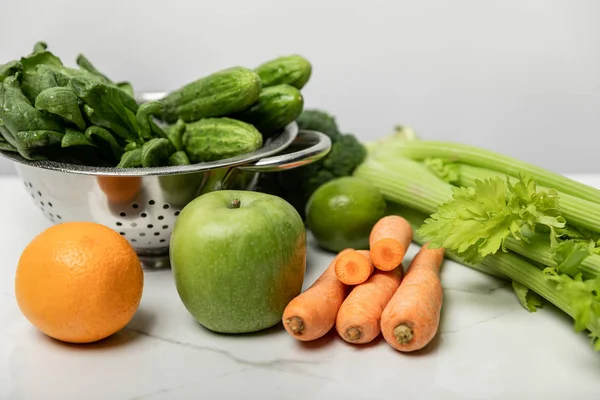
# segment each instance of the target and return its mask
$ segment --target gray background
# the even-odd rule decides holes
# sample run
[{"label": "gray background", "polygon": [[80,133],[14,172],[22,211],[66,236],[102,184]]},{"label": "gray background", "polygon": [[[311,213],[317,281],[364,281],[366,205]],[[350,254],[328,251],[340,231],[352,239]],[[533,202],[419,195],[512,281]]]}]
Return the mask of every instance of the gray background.
[{"label": "gray background", "polygon": [[[410,125],[425,138],[465,142],[503,152],[559,172],[600,172],[597,162],[600,114],[600,1],[503,0],[403,1],[246,0],[224,1],[105,0],[97,2],[74,0],[2,0],[2,22],[0,26],[0,59],[1,63],[28,53],[35,41],[43,40],[69,65],[80,51],[112,79],[132,81],[137,91],[168,91],[201,76],[232,65],[253,66],[281,54],[300,53],[314,63],[313,77],[304,91],[306,107],[322,107],[337,115],[342,128],[367,141],[387,134],[397,122]],[[0,159],[0,173],[12,173],[12,167]]]}]

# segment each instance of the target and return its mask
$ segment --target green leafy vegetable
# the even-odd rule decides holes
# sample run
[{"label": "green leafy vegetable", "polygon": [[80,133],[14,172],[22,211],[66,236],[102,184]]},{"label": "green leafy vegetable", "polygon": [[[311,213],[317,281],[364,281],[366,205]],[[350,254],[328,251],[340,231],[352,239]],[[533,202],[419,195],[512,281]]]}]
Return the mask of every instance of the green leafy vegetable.
[{"label": "green leafy vegetable", "polygon": [[514,185],[499,178],[475,182],[475,187],[453,189],[453,199],[439,206],[437,212],[430,217],[420,229],[420,233],[428,239],[444,247],[455,251],[464,256],[467,261],[475,261],[477,256],[484,257],[501,249],[505,250],[504,241],[509,235],[518,240],[528,241],[522,231],[526,226],[533,232],[540,225],[549,230],[552,245],[557,243],[557,229],[565,228],[566,220],[558,214],[558,196],[556,191],[540,192],[532,179],[523,177]]},{"label": "green leafy vegetable", "polygon": [[53,135],[59,135],[62,137],[64,130],[60,123],[52,119],[33,107],[26,97],[22,93],[16,76],[7,77],[0,85],[0,121],[3,126],[1,132],[7,142],[9,143],[19,151],[20,155],[27,159],[34,160],[46,158],[35,148],[31,143],[41,143],[38,141],[29,141],[30,134],[26,134],[27,132],[48,131],[53,132]]},{"label": "green leafy vegetable", "polygon": [[54,131],[44,130],[38,130],[36,131],[18,131],[15,135],[15,137],[20,144],[25,148],[31,149],[51,146],[60,145],[65,135]]},{"label": "green leafy vegetable", "polygon": [[529,311],[534,313],[537,309],[542,307],[543,303],[543,298],[525,286],[516,281],[512,281],[512,286],[514,290],[521,305]]},{"label": "green leafy vegetable", "polygon": [[121,156],[123,155],[124,151],[123,147],[119,144],[113,135],[107,130],[101,127],[95,126],[91,126],[86,129],[85,134],[88,138],[102,148],[105,148],[104,152],[110,152],[115,160],[120,160]]},{"label": "green leafy vegetable", "polygon": [[48,48],[47,43],[42,41],[41,41],[34,43],[33,53],[35,54],[43,52]]},{"label": "green leafy vegetable", "polygon": [[129,82],[119,82],[115,84],[117,87],[129,95],[129,96],[134,97],[134,90],[132,86]]},{"label": "green leafy vegetable", "polygon": [[11,152],[18,152],[18,150],[13,146],[9,143],[3,140],[0,140],[0,150]]},{"label": "green leafy vegetable", "polygon": [[134,99],[121,90],[116,87],[102,83],[81,78],[72,78],[69,83],[69,87],[73,89],[77,96],[89,106],[84,112],[93,124],[109,129],[124,139],[135,140],[139,140],[138,128],[135,116],[138,106]]},{"label": "green leafy vegetable", "polygon": [[[540,307],[539,297],[553,304],[573,318],[577,330],[588,329],[596,349],[600,351],[600,308],[599,304],[600,284],[600,197],[595,189],[550,172],[503,155],[456,143],[445,143],[419,140],[415,135],[395,134],[367,145],[369,153],[367,159],[355,171],[353,175],[368,180],[378,188],[390,204],[399,204],[400,216],[411,218],[416,241],[422,244],[430,239],[446,249],[446,256],[477,270],[505,277],[514,282],[514,289],[520,302],[530,311]],[[421,218],[412,218],[417,213],[423,213]]]},{"label": "green leafy vegetable", "polygon": [[148,139],[155,137],[154,133],[159,129],[160,137],[166,137],[162,130],[156,126],[157,125],[152,126],[152,117],[155,115],[159,115],[163,108],[163,104],[158,101],[151,101],[140,105],[136,115],[137,124],[141,135],[143,138]]},{"label": "green leafy vegetable", "polygon": [[169,165],[172,166],[176,166],[187,165],[191,164],[189,159],[187,155],[184,151],[178,151],[174,153],[169,157]]},{"label": "green leafy vegetable", "polygon": [[142,148],[137,148],[132,150],[124,152],[117,167],[118,168],[135,168],[142,167]]},{"label": "green leafy vegetable", "polygon": [[37,97],[35,101],[35,108],[41,111],[45,111],[59,116],[72,123],[81,130],[85,129],[86,125],[80,110],[78,97],[71,89],[64,87],[51,87],[41,92]]},{"label": "green leafy vegetable", "polygon": [[22,64],[18,61],[14,60],[14,61],[9,62],[0,66],[0,82],[2,82],[7,77],[15,75],[21,71],[22,71]]},{"label": "green leafy vegetable", "polygon": [[[445,255],[449,258],[479,271],[504,279],[511,280],[519,301],[530,311],[539,308],[545,299],[573,318],[575,331],[580,331],[586,328],[590,333],[595,350],[600,351],[600,342],[598,338],[600,334],[600,278],[584,280],[580,274],[574,278],[565,275],[561,275],[553,268],[540,269],[526,259],[510,251],[506,252],[501,252],[485,257],[481,263],[475,264],[469,263],[449,249]],[[414,210],[391,202],[390,207],[391,212],[403,216],[411,225],[415,233],[414,239],[416,243],[422,245],[426,243],[426,239],[419,234],[418,228],[423,225],[427,215]]]},{"label": "green leafy vegetable", "polygon": [[141,163],[144,168],[155,167],[166,165],[168,165],[170,155],[173,153],[174,149],[168,140],[163,138],[154,138],[144,144],[141,150]]},{"label": "green leafy vegetable", "polygon": [[66,148],[76,146],[88,146],[95,147],[95,145],[91,139],[82,132],[74,129],[67,128],[66,132],[62,139],[61,143],[61,147]]},{"label": "green leafy vegetable", "polygon": [[527,163],[515,158],[477,147],[459,143],[418,140],[392,140],[387,143],[389,151],[395,151],[396,155],[419,161],[429,158],[437,158],[447,161],[485,168],[515,177],[522,175],[530,176],[538,185],[554,189],[559,192],[568,194],[595,203],[600,203],[600,190],[568,178],[564,176]]},{"label": "green leafy vegetable", "polygon": [[543,272],[547,275],[549,280],[555,283],[557,291],[564,294],[568,294],[568,299],[572,315],[575,320],[575,330],[580,331],[590,324],[598,322],[600,317],[600,278],[583,280],[581,273],[574,278],[565,275],[561,275],[555,270],[551,268],[546,268]]},{"label": "green leafy vegetable", "polygon": [[83,54],[79,54],[76,60],[77,65],[83,69],[95,75],[103,81],[107,83],[108,83],[112,82],[106,76],[96,69],[93,65]]},{"label": "green leafy vegetable", "polygon": [[136,142],[128,142],[126,146],[125,147],[125,152],[133,150],[139,148],[141,149],[141,145]]}]

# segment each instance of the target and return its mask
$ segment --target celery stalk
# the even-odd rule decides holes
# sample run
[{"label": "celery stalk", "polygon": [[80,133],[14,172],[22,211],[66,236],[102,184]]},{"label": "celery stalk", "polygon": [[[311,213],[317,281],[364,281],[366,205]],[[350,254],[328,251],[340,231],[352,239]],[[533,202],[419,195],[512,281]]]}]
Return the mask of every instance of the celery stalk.
[{"label": "celery stalk", "polygon": [[[421,163],[400,157],[390,157],[395,151],[389,152],[389,147],[371,155],[355,172],[355,176],[368,180],[376,185],[387,199],[401,205],[406,206],[427,214],[434,214],[440,205],[451,199],[452,195],[452,186],[438,178],[431,170]],[[542,241],[533,239],[528,243],[510,237],[505,240],[506,248],[543,265],[550,267],[557,267],[549,241]],[[476,179],[482,180],[505,175],[495,171],[461,164],[456,164],[458,175],[458,184],[472,188]],[[569,196],[566,201],[561,202],[561,210],[570,221],[576,225],[580,222],[575,211],[585,215],[587,205],[598,206],[593,203],[564,194],[559,197]],[[600,277],[600,256],[594,254],[584,259],[579,267],[585,277]],[[600,211],[598,215],[589,215],[591,220],[581,219],[592,223],[577,225],[585,227],[593,227],[594,221],[600,217]],[[511,181],[516,182],[515,177]]]},{"label": "celery stalk", "polygon": [[452,186],[441,180],[424,165],[415,161],[398,157],[381,162],[369,156],[354,172],[354,176],[360,177],[373,183],[387,199],[428,214],[435,212],[438,206],[452,197]]},{"label": "celery stalk", "polygon": [[[505,242],[506,248],[529,259],[549,267],[555,268],[558,266],[555,260],[549,244],[547,240],[542,240],[542,237],[532,238],[528,243],[521,241],[519,241],[511,237],[508,237]],[[600,277],[600,255],[595,254],[591,254],[582,261],[579,268],[586,278]]]},{"label": "celery stalk", "polygon": [[[446,161],[457,162],[493,170],[516,177],[520,174],[530,175],[539,185],[553,188],[561,192],[596,203],[600,203],[600,190],[573,180],[561,175],[508,156],[480,148],[463,144],[448,142],[411,140],[396,142],[397,155],[417,160],[423,160],[429,158],[440,158]],[[385,145],[394,145],[392,142]]]},{"label": "celery stalk", "polygon": [[[579,291],[559,288],[544,272],[520,256],[510,251],[506,252],[501,252],[488,256],[480,264],[473,264],[465,263],[461,258],[452,252],[446,251],[446,257],[473,269],[504,279],[510,279],[517,282],[541,296],[575,320],[581,322],[582,307],[586,307],[594,302],[599,302],[591,296],[587,299],[583,299]],[[416,232],[427,217],[417,211],[390,203],[389,207],[390,213],[400,215],[408,221]],[[590,332],[594,340],[600,336],[600,318],[591,310],[592,314],[585,322],[585,326]],[[425,244],[425,240],[418,233],[414,235],[414,242],[420,245]],[[600,342],[596,342],[596,350],[600,350]],[[581,326],[576,327],[581,330]]]}]

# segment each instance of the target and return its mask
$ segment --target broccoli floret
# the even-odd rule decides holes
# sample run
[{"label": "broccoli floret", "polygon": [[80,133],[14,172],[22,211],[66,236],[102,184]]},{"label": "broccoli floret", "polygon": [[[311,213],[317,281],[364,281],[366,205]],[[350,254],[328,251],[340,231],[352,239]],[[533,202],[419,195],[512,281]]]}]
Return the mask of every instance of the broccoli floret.
[{"label": "broccoli floret", "polygon": [[334,141],[338,139],[340,135],[340,132],[335,118],[331,115],[321,110],[311,109],[306,109],[301,114],[296,121],[298,125],[299,129],[319,131],[327,135]]},{"label": "broccoli floret", "polygon": [[356,167],[365,159],[367,153],[366,149],[357,139],[354,135],[349,134],[345,134],[340,136],[338,140],[332,144],[331,150],[327,156],[323,161],[324,169],[331,171],[336,177],[347,176],[351,175]]},{"label": "broccoli floret", "polygon": [[290,203],[298,212],[303,219],[305,218],[305,207],[312,193],[322,185],[336,178],[351,175],[354,171],[366,158],[366,149],[353,134],[340,134],[337,140],[333,141],[330,152],[322,159],[306,166],[296,168],[286,171],[261,174],[256,190],[281,197]]}]

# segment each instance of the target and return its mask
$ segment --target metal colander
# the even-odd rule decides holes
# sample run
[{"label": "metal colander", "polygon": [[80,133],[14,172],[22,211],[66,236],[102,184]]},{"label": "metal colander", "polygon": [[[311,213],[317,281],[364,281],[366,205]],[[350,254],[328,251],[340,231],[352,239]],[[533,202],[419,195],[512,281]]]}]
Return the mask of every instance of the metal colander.
[{"label": "metal colander", "polygon": [[98,168],[45,161],[29,161],[14,153],[0,152],[2,156],[14,161],[18,174],[34,203],[51,222],[56,223],[75,221],[88,221],[102,224],[116,231],[132,244],[145,268],[164,267],[169,265],[168,252],[169,242],[174,222],[182,209],[192,200],[204,193],[221,189],[253,190],[259,173],[265,173],[299,167],[315,161],[327,154],[331,145],[330,139],[322,133],[313,131],[299,131],[295,122],[288,125],[281,133],[265,143],[261,149],[245,155],[212,162],[176,167],[125,169],[109,168]]}]

